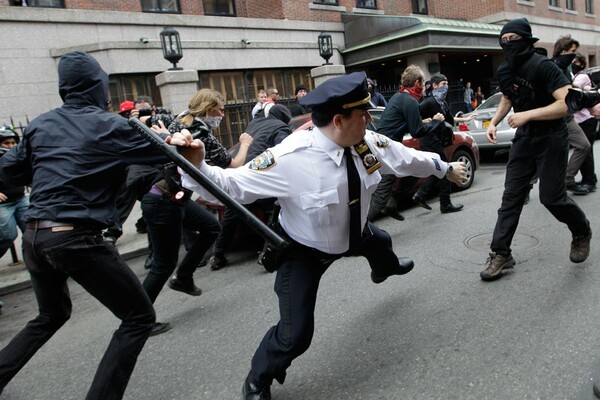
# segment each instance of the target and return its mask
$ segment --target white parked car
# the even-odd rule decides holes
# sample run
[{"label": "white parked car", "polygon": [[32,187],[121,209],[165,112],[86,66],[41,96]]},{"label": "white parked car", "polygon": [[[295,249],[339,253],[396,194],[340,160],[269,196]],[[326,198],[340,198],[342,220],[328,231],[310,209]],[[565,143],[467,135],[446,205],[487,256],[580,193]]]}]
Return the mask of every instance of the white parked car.
[{"label": "white parked car", "polygon": [[460,131],[468,131],[476,142],[479,148],[481,153],[487,153],[489,156],[501,150],[507,150],[511,146],[515,133],[516,129],[509,127],[507,120],[509,115],[514,111],[511,109],[505,118],[497,126],[497,144],[493,144],[488,141],[485,134],[488,127],[495,113],[503,93],[496,93],[487,99],[471,113],[463,114],[464,117],[474,114],[479,114],[472,120],[460,124],[454,129]]}]

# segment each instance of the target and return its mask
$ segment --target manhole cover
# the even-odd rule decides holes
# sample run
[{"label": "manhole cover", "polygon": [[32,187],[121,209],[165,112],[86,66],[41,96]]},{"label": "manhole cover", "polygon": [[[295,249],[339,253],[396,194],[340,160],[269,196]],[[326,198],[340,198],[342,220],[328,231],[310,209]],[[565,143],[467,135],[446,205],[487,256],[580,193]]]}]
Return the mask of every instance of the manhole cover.
[{"label": "manhole cover", "polygon": [[[485,233],[481,234],[475,235],[465,239],[464,243],[466,247],[476,250],[482,250],[486,251],[490,250],[490,246],[492,239],[492,233]],[[523,250],[536,248],[540,242],[536,237],[528,234],[516,233],[514,236],[511,246],[511,250]]]}]

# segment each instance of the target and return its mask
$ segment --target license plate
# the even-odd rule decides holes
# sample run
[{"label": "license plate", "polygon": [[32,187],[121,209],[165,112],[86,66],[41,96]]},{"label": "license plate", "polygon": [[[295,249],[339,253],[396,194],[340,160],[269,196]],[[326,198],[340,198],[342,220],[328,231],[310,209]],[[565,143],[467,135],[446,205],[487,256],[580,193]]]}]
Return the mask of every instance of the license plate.
[{"label": "license plate", "polygon": [[486,128],[490,125],[491,121],[492,120],[485,120],[487,121],[483,121],[482,127],[485,128]]}]

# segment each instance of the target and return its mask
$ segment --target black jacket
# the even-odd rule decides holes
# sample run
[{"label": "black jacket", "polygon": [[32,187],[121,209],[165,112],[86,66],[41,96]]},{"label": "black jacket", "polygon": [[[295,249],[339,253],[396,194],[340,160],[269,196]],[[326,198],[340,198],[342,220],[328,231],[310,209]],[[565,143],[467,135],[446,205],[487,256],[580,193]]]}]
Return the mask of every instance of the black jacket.
[{"label": "black jacket", "polygon": [[391,98],[378,123],[377,128],[378,132],[395,140],[401,142],[405,133],[410,133],[415,138],[421,138],[440,128],[441,123],[436,120],[428,124],[424,124],[420,115],[419,108],[419,104],[416,99],[412,98],[410,94],[406,92],[396,93],[392,98]]},{"label": "black jacket", "polygon": [[291,118],[290,112],[284,105],[276,104],[270,109],[268,117],[264,118],[256,118],[251,121],[246,128],[246,132],[253,137],[253,141],[248,150],[245,162],[252,160],[267,149],[278,144],[290,134],[291,130],[288,124]]},{"label": "black jacket", "polygon": [[114,200],[118,190],[124,179],[125,167],[129,164],[161,164],[169,159],[132,129],[122,116],[105,111],[108,99],[108,77],[94,58],[83,52],[72,52],[64,55],[59,62],[59,93],[64,102],[61,107],[43,114],[33,120],[28,126],[20,143],[0,159],[0,180],[15,185],[31,185],[30,206],[25,217],[27,221],[36,220],[71,221],[109,227],[118,219]]}]

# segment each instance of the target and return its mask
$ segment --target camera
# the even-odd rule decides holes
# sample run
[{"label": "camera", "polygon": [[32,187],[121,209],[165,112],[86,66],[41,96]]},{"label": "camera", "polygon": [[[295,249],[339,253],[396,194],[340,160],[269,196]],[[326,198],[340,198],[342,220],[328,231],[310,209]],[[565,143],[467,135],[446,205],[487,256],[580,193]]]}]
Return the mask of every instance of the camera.
[{"label": "camera", "polygon": [[565,99],[569,113],[573,113],[581,110],[585,108],[591,108],[600,102],[600,93],[595,90],[590,91],[586,91],[579,89],[574,88],[570,88],[567,95]]},{"label": "camera", "polygon": [[150,116],[151,116],[153,111],[152,108],[144,108],[139,110],[139,117]]},{"label": "camera", "polygon": [[140,37],[139,41],[140,39],[140,43],[141,42],[145,44],[149,43],[149,39],[146,37]]}]

